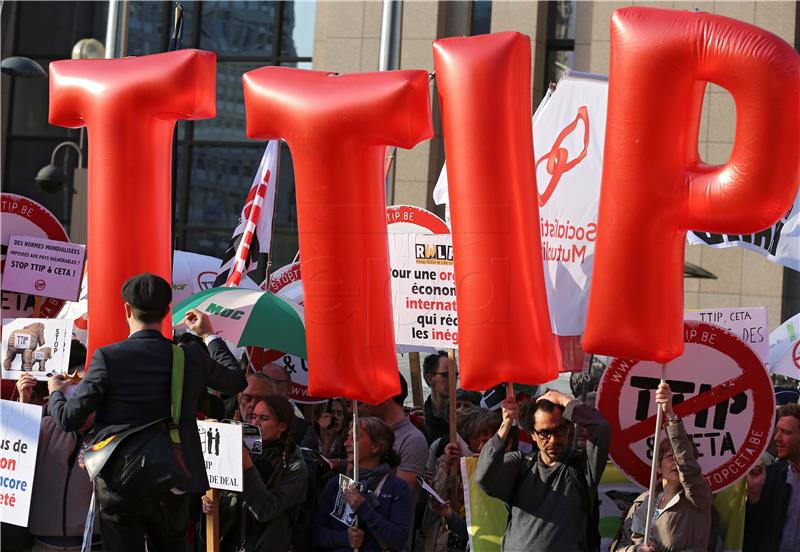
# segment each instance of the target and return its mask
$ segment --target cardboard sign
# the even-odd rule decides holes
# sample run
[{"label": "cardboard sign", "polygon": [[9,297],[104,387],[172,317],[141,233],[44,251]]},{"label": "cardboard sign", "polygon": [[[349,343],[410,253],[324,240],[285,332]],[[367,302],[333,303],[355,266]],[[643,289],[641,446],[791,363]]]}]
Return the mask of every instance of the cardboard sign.
[{"label": "cardboard sign", "polygon": [[455,273],[453,267],[452,243],[451,234],[428,235],[424,234],[398,234],[390,233],[388,237],[391,263],[391,277],[396,343],[415,346],[429,346],[446,349],[458,349],[458,317],[456,303]]},{"label": "cardboard sign", "polygon": [[243,445],[242,427],[237,424],[229,424],[205,421],[198,421],[197,425],[209,484],[211,488],[241,492],[243,488],[243,467],[242,463]]},{"label": "cardboard sign", "polygon": [[738,336],[755,352],[763,364],[767,364],[769,357],[769,344],[768,313],[766,307],[744,307],[742,308],[725,308],[690,310],[685,312],[684,316],[685,320],[693,320],[711,323],[729,330]]},{"label": "cardboard sign", "polygon": [[33,486],[42,411],[41,406],[3,400],[0,403],[0,462],[0,522],[27,527]]},{"label": "cardboard sign", "polygon": [[2,375],[4,379],[18,379],[23,371],[29,373],[39,380],[45,380],[55,374],[64,374],[68,371],[73,321],[64,319],[39,319],[17,318],[3,321],[2,332],[2,356],[3,362]]},{"label": "cardboard sign", "polygon": [[[772,429],[775,404],[772,383],[762,363],[753,350],[731,331],[705,322],[685,321],[685,354],[666,365],[666,379],[674,394],[673,402],[676,414],[680,416],[699,453],[698,459],[706,479],[714,493],[721,490],[745,475],[767,447]],[[654,362],[614,359],[609,365],[600,383],[597,401],[598,407],[612,427],[611,457],[620,469],[639,484],[647,486],[649,479],[656,411],[654,396],[661,377],[661,366]]]},{"label": "cardboard sign", "polygon": [[[2,207],[2,225],[0,225],[0,245],[4,251],[0,255],[0,272],[5,268],[5,249],[12,235],[19,235],[44,238],[64,242],[69,242],[69,238],[57,218],[41,204],[23,196],[3,192],[0,196]],[[2,318],[34,317],[35,305],[33,295],[21,294],[6,290],[5,282],[3,282],[1,297]],[[54,318],[65,304],[64,299],[48,298],[42,303],[39,316],[45,318]]]},{"label": "cardboard sign", "polygon": [[3,278],[3,288],[10,291],[73,301],[77,301],[79,297],[85,257],[85,246],[42,238],[27,236],[12,235],[9,239]]}]

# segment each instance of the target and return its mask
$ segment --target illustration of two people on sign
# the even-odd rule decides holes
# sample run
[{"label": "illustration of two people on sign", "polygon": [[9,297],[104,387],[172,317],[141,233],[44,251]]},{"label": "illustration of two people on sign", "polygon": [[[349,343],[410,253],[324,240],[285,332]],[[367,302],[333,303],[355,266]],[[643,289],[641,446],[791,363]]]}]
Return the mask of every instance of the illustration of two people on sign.
[{"label": "illustration of two people on sign", "polygon": [[205,433],[204,443],[206,448],[207,454],[213,454],[219,457],[220,451],[219,452],[220,443],[220,436],[219,429],[214,429],[212,432],[212,428],[209,427]]},{"label": "illustration of two people on sign", "polygon": [[31,371],[37,362],[39,371],[45,371],[46,364],[52,357],[52,347],[42,347],[45,343],[44,331],[45,327],[43,323],[32,323],[20,329],[14,330],[8,334],[6,355],[3,361],[3,368],[10,371],[18,354],[22,356],[21,371]]}]

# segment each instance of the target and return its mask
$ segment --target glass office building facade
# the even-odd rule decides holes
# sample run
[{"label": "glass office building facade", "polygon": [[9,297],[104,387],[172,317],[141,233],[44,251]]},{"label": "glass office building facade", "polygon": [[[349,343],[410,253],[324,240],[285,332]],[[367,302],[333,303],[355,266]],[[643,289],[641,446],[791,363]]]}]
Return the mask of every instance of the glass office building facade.
[{"label": "glass office building facade", "polygon": [[[217,52],[217,115],[215,119],[177,123],[173,181],[174,241],[175,248],[222,257],[263,154],[265,143],[247,139],[241,76],[247,71],[267,65],[312,68],[316,2],[189,2],[182,2],[184,9],[182,46]],[[39,169],[48,164],[54,147],[65,139],[80,144],[82,132],[48,125],[48,81],[2,75],[2,190],[23,195],[41,202],[68,226],[71,208],[62,191],[45,192],[33,181]],[[108,2],[17,2],[5,1],[2,10],[2,57],[27,56],[46,67],[51,61],[69,58],[74,44],[85,37],[105,41]],[[173,23],[174,2],[128,2],[127,56],[166,52]],[[292,163],[288,148],[284,145],[281,153],[273,251],[274,267],[290,262],[297,251],[296,216]],[[77,163],[77,154],[70,148],[61,149],[55,160],[69,177]]]}]

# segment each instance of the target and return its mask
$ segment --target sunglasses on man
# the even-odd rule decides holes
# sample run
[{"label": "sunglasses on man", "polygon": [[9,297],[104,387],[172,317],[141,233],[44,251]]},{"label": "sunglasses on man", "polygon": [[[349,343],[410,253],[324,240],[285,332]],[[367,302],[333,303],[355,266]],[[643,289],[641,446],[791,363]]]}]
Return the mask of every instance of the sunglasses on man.
[{"label": "sunglasses on man", "polygon": [[568,431],[568,427],[565,425],[561,425],[554,429],[550,430],[538,430],[534,429],[533,432],[535,434],[542,440],[547,441],[553,436],[558,437],[562,437],[566,435]]}]

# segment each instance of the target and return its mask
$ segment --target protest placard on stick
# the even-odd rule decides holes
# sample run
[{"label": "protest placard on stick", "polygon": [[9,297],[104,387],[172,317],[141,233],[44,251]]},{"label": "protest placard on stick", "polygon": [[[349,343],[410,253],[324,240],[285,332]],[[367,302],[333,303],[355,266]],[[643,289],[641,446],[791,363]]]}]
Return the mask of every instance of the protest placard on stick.
[{"label": "protest placard on stick", "polygon": [[[745,475],[767,446],[772,428],[774,412],[774,396],[771,381],[760,360],[750,347],[730,330],[704,322],[686,321],[684,335],[686,346],[684,354],[669,363],[666,380],[673,392],[674,411],[683,419],[684,426],[698,450],[698,459],[706,479],[714,492],[721,490]],[[654,362],[622,359],[614,359],[604,373],[598,393],[597,405],[613,428],[611,457],[621,470],[641,485],[646,487],[655,445],[653,435],[656,410],[654,395],[661,378],[661,365]]]}]

